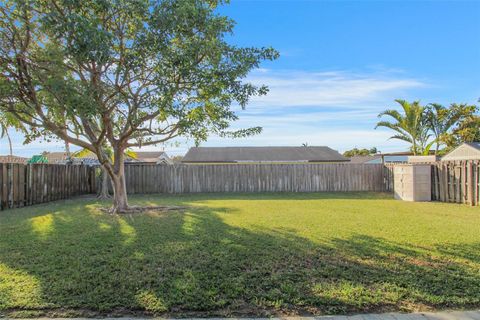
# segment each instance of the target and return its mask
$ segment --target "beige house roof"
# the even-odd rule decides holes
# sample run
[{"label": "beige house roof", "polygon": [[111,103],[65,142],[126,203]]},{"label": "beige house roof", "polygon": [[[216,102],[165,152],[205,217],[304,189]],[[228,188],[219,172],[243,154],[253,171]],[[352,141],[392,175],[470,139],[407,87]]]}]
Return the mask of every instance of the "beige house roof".
[{"label": "beige house roof", "polygon": [[136,155],[136,158],[127,158],[126,162],[133,163],[138,163],[159,164],[173,164],[173,162],[169,156],[163,151],[134,151]]},{"label": "beige house roof", "polygon": [[480,160],[480,142],[471,142],[469,143],[464,143],[459,146],[444,156],[441,160],[443,161],[466,160]]},{"label": "beige house roof", "polygon": [[28,160],[28,158],[16,156],[14,155],[0,155],[0,163],[15,163],[26,164]]},{"label": "beige house roof", "polygon": [[160,151],[137,151],[139,152],[135,152],[137,156],[137,158],[135,160],[139,162],[158,162],[161,157],[167,154],[164,153],[166,152]]}]

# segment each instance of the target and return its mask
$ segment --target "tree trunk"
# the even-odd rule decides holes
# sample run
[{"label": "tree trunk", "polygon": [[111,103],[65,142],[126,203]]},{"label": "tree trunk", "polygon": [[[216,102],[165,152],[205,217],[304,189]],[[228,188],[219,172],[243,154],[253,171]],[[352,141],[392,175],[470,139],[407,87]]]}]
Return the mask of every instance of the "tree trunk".
[{"label": "tree trunk", "polygon": [[113,187],[114,191],[113,200],[113,204],[111,210],[112,213],[122,213],[127,212],[129,208],[127,195],[124,174],[123,169],[122,172],[117,174],[113,180]]},{"label": "tree trunk", "polygon": [[102,167],[101,180],[102,178],[101,189],[99,195],[98,193],[98,198],[101,199],[110,199],[109,186],[111,180],[106,169]]},{"label": "tree trunk", "polygon": [[114,148],[114,159],[113,174],[111,177],[113,185],[113,189],[114,193],[113,198],[113,204],[111,210],[112,213],[122,213],[127,212],[129,208],[127,195],[126,188],[125,173],[124,166],[124,158],[123,149],[119,148]]}]

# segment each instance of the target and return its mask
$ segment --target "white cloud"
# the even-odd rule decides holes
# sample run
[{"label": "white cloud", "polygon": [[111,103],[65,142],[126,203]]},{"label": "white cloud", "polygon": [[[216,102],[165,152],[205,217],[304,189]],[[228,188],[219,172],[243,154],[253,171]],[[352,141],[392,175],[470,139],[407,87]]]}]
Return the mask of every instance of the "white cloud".
[{"label": "white cloud", "polygon": [[321,107],[344,106],[355,107],[378,102],[395,93],[399,94],[409,89],[425,87],[425,83],[414,78],[401,77],[395,72],[382,72],[362,74],[341,71],[319,72],[283,71],[272,71],[263,69],[259,72],[255,72],[248,80],[255,84],[266,84],[270,89],[269,95],[252,99],[251,106],[255,108],[265,106],[287,107],[310,106]]},{"label": "white cloud", "polygon": [[[310,145],[326,145],[341,151],[355,147],[370,147],[375,146],[384,151],[406,150],[408,146],[401,142],[388,139],[392,133],[384,129],[374,130],[378,113],[390,106],[394,106],[394,98],[409,98],[413,90],[428,87],[425,82],[408,76],[405,72],[381,66],[370,72],[358,73],[346,71],[313,72],[297,71],[274,71],[267,69],[260,69],[253,73],[247,80],[256,84],[266,84],[270,89],[268,96],[254,98],[244,111],[239,111],[240,120],[234,124],[234,128],[260,126],[265,129],[261,135],[244,139],[231,140],[213,136],[203,146],[251,145],[259,146],[288,145],[300,145],[306,141]],[[37,154],[45,150],[52,151],[63,151],[63,142],[35,142],[25,146],[21,144],[23,137],[14,133],[14,153],[23,155]],[[178,144],[169,144],[142,148],[142,150],[166,150],[170,155],[184,154],[194,142],[179,138]],[[7,153],[6,140],[0,140],[0,154]]]},{"label": "white cloud", "polygon": [[309,128],[301,127],[281,130],[273,129],[266,129],[261,135],[250,137],[243,139],[224,139],[217,137],[213,137],[206,143],[201,146],[299,146],[306,142],[312,146],[328,146],[334,149],[342,152],[354,147],[363,148],[367,148],[376,147],[383,152],[400,151],[404,151],[408,149],[408,144],[399,141],[389,140],[391,133],[386,131],[381,131],[370,129],[337,129],[323,130],[321,129],[314,131]]}]

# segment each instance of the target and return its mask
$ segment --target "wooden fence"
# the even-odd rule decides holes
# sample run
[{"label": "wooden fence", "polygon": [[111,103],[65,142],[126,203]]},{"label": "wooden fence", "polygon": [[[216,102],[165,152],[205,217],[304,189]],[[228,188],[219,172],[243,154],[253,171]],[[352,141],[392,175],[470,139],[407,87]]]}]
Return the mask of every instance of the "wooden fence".
[{"label": "wooden fence", "polygon": [[0,210],[11,208],[15,208],[57,200],[69,198],[73,196],[86,194],[95,193],[95,168],[81,165],[72,166],[49,164],[34,164],[30,165],[10,163],[0,163]]},{"label": "wooden fence", "polygon": [[148,193],[186,193],[209,192],[323,192],[368,191],[385,191],[384,182],[383,165],[379,164],[236,164],[214,165],[176,165],[172,166],[164,165],[139,165],[131,164],[126,167],[126,180],[127,190],[129,194]]},{"label": "wooden fence", "polygon": [[383,171],[384,169],[384,185],[385,191],[389,192],[393,192],[394,190],[394,168],[396,164],[394,163],[385,163],[384,166]]},{"label": "wooden fence", "polygon": [[[335,192],[358,191],[393,191],[393,172],[394,164],[240,164],[214,165],[151,165],[131,164],[126,167],[126,181],[128,193],[132,194],[147,193],[187,193],[210,192]],[[78,165],[71,166],[39,164],[29,165],[0,163],[0,210],[14,208],[68,198],[73,196],[93,193],[97,191],[96,168]],[[464,203],[480,205],[480,161],[456,161],[454,162],[439,162],[432,164],[432,197],[434,201]]]},{"label": "wooden fence", "polygon": [[435,163],[432,167],[432,200],[437,201],[445,202],[464,203],[472,205],[480,205],[480,194],[479,190],[480,184],[480,161],[476,160],[470,161],[444,161]]}]

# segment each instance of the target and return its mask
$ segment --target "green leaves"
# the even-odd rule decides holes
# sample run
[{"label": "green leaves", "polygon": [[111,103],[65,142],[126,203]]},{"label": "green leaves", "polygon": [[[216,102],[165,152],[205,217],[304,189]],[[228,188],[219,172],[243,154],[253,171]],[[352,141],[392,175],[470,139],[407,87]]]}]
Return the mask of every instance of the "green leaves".
[{"label": "green leaves", "polygon": [[[475,141],[480,140],[480,119],[477,113],[479,108],[475,105],[459,104],[452,104],[447,108],[439,104],[432,103],[424,107],[420,105],[418,101],[411,103],[404,100],[396,100],[402,108],[403,113],[393,109],[387,110],[379,114],[379,117],[387,116],[393,119],[393,122],[385,121],[378,122],[375,128],[382,127],[389,128],[397,133],[390,138],[405,141],[412,144],[412,151],[416,154],[428,155],[434,143],[436,146],[435,154],[438,154],[440,145],[446,145],[449,150],[462,142]],[[434,140],[430,140],[433,135]]]},{"label": "green leaves", "polygon": [[379,117],[387,116],[394,119],[394,122],[382,121],[378,122],[376,128],[381,127],[386,127],[395,131],[397,133],[390,139],[396,139],[408,142],[412,144],[412,150],[414,154],[420,153],[424,152],[426,140],[428,139],[427,126],[426,128],[423,114],[425,108],[421,106],[418,101],[411,103],[407,102],[407,101],[399,99],[395,101],[400,105],[403,110],[403,114],[396,110],[390,109],[379,114]]},{"label": "green leaves", "polygon": [[233,32],[234,21],[220,14],[216,9],[223,1],[190,0],[178,1],[118,0],[86,1],[59,0],[26,2],[22,0],[10,0],[0,4],[3,26],[0,30],[1,47],[12,47],[11,51],[0,51],[0,72],[3,76],[0,85],[0,106],[6,112],[12,112],[13,106],[22,112],[17,117],[41,135],[52,134],[93,151],[99,146],[121,142],[121,148],[165,142],[179,135],[187,136],[199,141],[206,140],[210,133],[240,137],[260,132],[259,127],[237,131],[228,130],[230,123],[238,118],[231,106],[245,107],[252,96],[267,94],[268,90],[264,85],[257,86],[245,81],[248,73],[263,61],[278,59],[278,52],[271,48],[243,48],[232,45],[224,39]]}]

